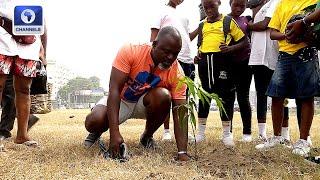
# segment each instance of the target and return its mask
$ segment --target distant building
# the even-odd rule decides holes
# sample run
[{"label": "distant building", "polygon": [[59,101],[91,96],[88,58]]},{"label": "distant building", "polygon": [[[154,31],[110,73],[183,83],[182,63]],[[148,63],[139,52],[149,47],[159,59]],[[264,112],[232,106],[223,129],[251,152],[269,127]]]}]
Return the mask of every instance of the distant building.
[{"label": "distant building", "polygon": [[48,74],[48,83],[53,83],[52,92],[50,99],[54,101],[57,100],[58,94],[59,89],[63,86],[67,84],[69,80],[75,78],[76,76],[76,74],[71,72],[71,70],[65,66],[61,64],[59,64],[55,61],[48,60],[47,70]]}]

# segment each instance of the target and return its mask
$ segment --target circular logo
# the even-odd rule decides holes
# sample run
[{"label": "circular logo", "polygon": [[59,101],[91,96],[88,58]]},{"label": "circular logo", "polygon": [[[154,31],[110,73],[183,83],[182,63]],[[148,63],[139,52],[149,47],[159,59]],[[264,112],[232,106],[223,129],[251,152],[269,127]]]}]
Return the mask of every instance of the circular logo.
[{"label": "circular logo", "polygon": [[35,12],[33,10],[29,9],[24,9],[26,10],[22,11],[21,15],[21,19],[24,23],[29,24],[33,22],[34,22],[34,21],[36,17]]}]

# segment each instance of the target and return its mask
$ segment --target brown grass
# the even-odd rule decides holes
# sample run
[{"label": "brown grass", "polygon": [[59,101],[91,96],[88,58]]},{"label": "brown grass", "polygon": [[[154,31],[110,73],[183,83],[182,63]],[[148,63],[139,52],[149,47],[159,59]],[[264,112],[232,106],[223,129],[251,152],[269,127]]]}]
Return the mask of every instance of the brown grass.
[{"label": "brown grass", "polygon": [[[121,126],[121,131],[132,156],[128,163],[120,163],[110,160],[103,159],[97,146],[89,150],[83,149],[82,142],[87,133],[84,127],[84,119],[89,110],[64,110],[38,116],[42,119],[31,131],[31,136],[42,144],[39,148],[29,148],[6,141],[5,143],[6,152],[0,152],[0,179],[216,179],[220,178],[227,179],[320,179],[320,168],[316,165],[311,165],[301,158],[291,154],[290,150],[278,148],[267,152],[259,152],[254,149],[255,143],[245,144],[237,141],[241,139],[242,127],[239,114],[237,112],[234,119],[234,129],[236,144],[236,149],[227,149],[220,143],[221,125],[217,112],[211,112],[206,133],[207,141],[198,146],[199,159],[185,164],[178,163],[173,160],[176,150],[175,143],[161,142],[162,128],[154,135],[161,149],[145,151],[138,143],[139,137],[144,127],[144,120],[131,120]],[[320,141],[318,130],[320,126],[320,116],[316,114],[312,129],[312,139],[315,147],[319,147]],[[292,140],[296,140],[298,137],[296,121],[293,113],[290,120]],[[257,137],[257,124],[254,117],[253,128],[253,136]],[[271,121],[269,116],[268,121],[268,133],[271,134]],[[104,133],[103,138],[108,142],[108,133]],[[74,118],[68,117],[75,114]],[[194,153],[191,146],[190,151]]]}]

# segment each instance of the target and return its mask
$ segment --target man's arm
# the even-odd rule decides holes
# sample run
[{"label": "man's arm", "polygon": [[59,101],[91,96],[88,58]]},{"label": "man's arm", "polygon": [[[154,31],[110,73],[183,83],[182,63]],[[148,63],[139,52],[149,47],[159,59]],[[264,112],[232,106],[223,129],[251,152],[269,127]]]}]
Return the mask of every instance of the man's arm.
[{"label": "man's arm", "polygon": [[128,76],[127,74],[113,67],[111,72],[109,88],[109,93],[107,103],[107,113],[110,132],[110,147],[112,154],[112,156],[117,156],[119,153],[119,145],[124,142],[119,130],[119,119],[120,99],[120,95]]},{"label": "man's arm", "polygon": [[178,150],[178,160],[181,161],[186,161],[190,159],[190,158],[187,154],[188,133],[188,125],[182,126],[180,123],[178,113],[178,109],[174,107],[176,107],[180,105],[186,104],[186,100],[173,100],[173,106],[172,110],[173,112],[174,130],[176,142]]},{"label": "man's arm", "polygon": [[153,28],[151,28],[151,33],[150,42],[153,42],[156,38],[159,32],[159,29]]},{"label": "man's arm", "polygon": [[264,31],[268,29],[268,25],[271,19],[272,18],[266,17],[264,20],[256,23],[248,23],[248,29],[251,31]]},{"label": "man's arm", "polygon": [[286,35],[282,33],[275,29],[271,29],[270,35],[270,39],[273,40],[284,40],[286,37]]}]

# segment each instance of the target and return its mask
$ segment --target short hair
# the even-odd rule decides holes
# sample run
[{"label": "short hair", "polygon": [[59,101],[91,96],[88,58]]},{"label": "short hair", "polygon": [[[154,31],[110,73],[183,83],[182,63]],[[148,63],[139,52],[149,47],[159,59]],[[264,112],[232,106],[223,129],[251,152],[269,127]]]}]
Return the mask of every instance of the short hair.
[{"label": "short hair", "polygon": [[167,35],[169,35],[173,38],[177,38],[175,39],[181,42],[179,43],[182,43],[181,35],[178,30],[174,27],[170,26],[167,26],[161,29],[160,30],[158,34],[156,39],[157,41],[163,37]]}]

